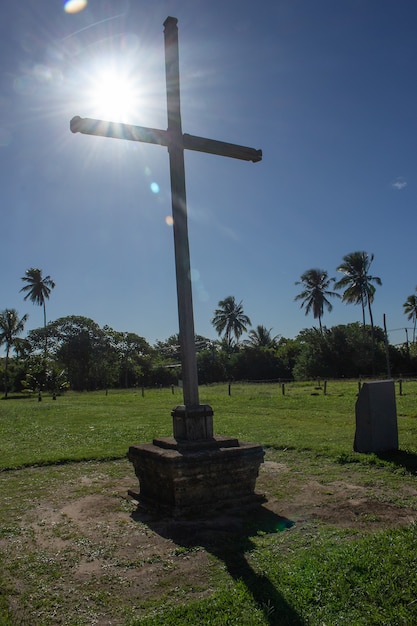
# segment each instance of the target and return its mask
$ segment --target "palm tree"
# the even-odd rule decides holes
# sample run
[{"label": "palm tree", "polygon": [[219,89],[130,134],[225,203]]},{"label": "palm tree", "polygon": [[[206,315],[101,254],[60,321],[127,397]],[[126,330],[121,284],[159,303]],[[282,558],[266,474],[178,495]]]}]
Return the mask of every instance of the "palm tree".
[{"label": "palm tree", "polygon": [[214,316],[211,321],[215,329],[220,336],[223,333],[228,346],[231,347],[233,334],[237,342],[242,334],[247,331],[247,326],[251,326],[251,322],[248,316],[243,313],[242,301],[238,304],[236,304],[235,297],[229,296],[218,303],[218,307],[214,312]]},{"label": "palm tree", "polygon": [[0,313],[0,344],[6,344],[5,370],[4,375],[4,379],[5,399],[8,395],[7,381],[9,360],[10,349],[15,345],[19,335],[23,332],[25,324],[29,316],[26,314],[19,320],[18,312],[14,309],[6,309]]},{"label": "palm tree", "polygon": [[277,342],[279,338],[279,334],[273,337],[271,335],[272,328],[268,329],[262,325],[258,325],[256,328],[249,331],[249,339],[244,342],[247,346],[253,348],[274,348],[277,346]]},{"label": "palm tree", "polygon": [[362,251],[358,251],[349,254],[343,257],[343,263],[336,269],[345,276],[335,283],[335,289],[344,289],[342,296],[342,301],[347,303],[360,304],[362,308],[363,326],[365,326],[365,308],[368,307],[371,326],[373,330],[373,319],[371,305],[374,299],[375,287],[372,283],[382,285],[381,279],[370,275],[369,270],[375,255]]},{"label": "palm tree", "polygon": [[365,329],[365,309],[368,307],[371,328],[372,348],[372,364],[373,374],[375,374],[375,348],[374,327],[372,311],[371,305],[373,301],[376,288],[372,283],[378,285],[382,285],[381,279],[369,274],[370,267],[374,258],[374,254],[369,254],[364,251],[357,251],[343,256],[343,263],[336,269],[345,275],[338,281],[334,285],[336,289],[344,289],[342,296],[342,301],[354,304],[361,304],[362,310],[363,326]]},{"label": "palm tree", "polygon": [[[417,310],[417,295],[413,294],[408,297],[406,301],[403,305],[404,310],[404,314],[407,314],[407,319],[412,320],[413,324],[413,343],[415,343],[416,337]],[[417,286],[416,289],[417,292]]]},{"label": "palm tree", "polygon": [[302,292],[295,297],[295,300],[302,300],[301,308],[305,307],[305,314],[307,315],[312,311],[314,319],[319,319],[320,332],[322,332],[322,327],[321,320],[324,310],[324,306],[330,313],[333,307],[327,297],[341,297],[336,292],[329,290],[330,285],[336,280],[333,278],[329,278],[327,271],[320,269],[314,268],[308,270],[301,275],[301,280],[294,283],[297,285],[302,284],[304,288]]},{"label": "palm tree", "polygon": [[45,359],[47,355],[46,312],[46,300],[49,298],[51,291],[56,285],[49,275],[45,277],[42,277],[42,270],[35,268],[31,268],[26,271],[25,276],[20,279],[26,283],[28,283],[19,291],[27,292],[24,300],[30,299],[31,302],[43,307],[45,338]]}]

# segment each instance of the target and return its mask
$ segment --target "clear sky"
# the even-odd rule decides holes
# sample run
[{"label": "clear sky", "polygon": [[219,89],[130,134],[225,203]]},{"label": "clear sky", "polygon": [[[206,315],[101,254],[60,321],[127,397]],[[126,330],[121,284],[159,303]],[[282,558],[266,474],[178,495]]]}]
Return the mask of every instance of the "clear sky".
[{"label": "clear sky", "polygon": [[[47,306],[48,321],[69,315],[82,315],[120,331],[136,332],[152,343],[178,331],[174,263],[168,155],[164,147],[70,133],[69,122],[73,116],[104,117],[107,113],[128,123],[166,129],[166,108],[163,23],[167,16],[178,17],[183,132],[263,149],[263,161],[255,164],[194,152],[186,152],[186,177],[196,333],[215,338],[211,320],[218,301],[232,294],[255,325],[262,324],[284,337],[295,337],[301,329],[317,323],[293,300],[301,288],[294,284],[305,270],[318,266],[333,276],[344,255],[360,249],[376,255],[370,272],[381,278],[373,306],[375,324],[382,326],[385,312],[391,343],[403,343],[408,322],[401,306],[417,285],[416,245],[417,133],[417,5],[415,0],[221,0],[89,0],[84,9],[56,0],[24,0],[2,3],[0,26],[0,79],[1,309],[15,307],[21,315],[29,313],[28,330],[43,325],[42,309],[23,300],[21,277],[28,267],[39,267],[57,282]],[[329,326],[362,320],[360,307],[335,302],[332,313],[324,315],[323,323]],[[117,74],[117,83],[103,85],[110,72]],[[113,98],[130,88],[121,105]]]}]

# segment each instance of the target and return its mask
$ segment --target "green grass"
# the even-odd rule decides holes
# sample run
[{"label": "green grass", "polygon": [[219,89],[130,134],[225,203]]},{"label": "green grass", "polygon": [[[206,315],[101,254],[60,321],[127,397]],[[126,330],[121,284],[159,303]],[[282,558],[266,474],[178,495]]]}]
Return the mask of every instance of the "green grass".
[{"label": "green grass", "polygon": [[140,392],[110,393],[106,396],[103,392],[79,394],[69,393],[54,400],[46,395],[41,403],[34,397],[0,402],[0,470],[35,465],[50,464],[83,460],[121,458],[125,455],[128,443],[152,440],[153,437],[169,433],[171,420],[167,402],[173,396],[159,390],[147,394],[147,398],[142,398]]},{"label": "green grass", "polygon": [[[50,464],[71,461],[123,458],[130,443],[153,441],[154,437],[172,435],[171,412],[174,405],[183,403],[179,390],[173,396],[170,389],[146,391],[143,398],[140,391],[113,391],[106,396],[103,392],[67,394],[54,401],[47,395],[41,403],[36,397],[0,401],[0,470],[35,465]],[[342,455],[351,451],[355,425],[354,411],[357,389],[357,382],[338,383],[329,381],[326,395],[313,384],[286,384],[286,394],[282,396],[281,385],[232,385],[232,394],[228,397],[228,385],[221,385],[201,388],[200,401],[214,407],[215,433],[236,436],[242,440],[258,442],[270,448],[306,450],[332,455]],[[403,383],[404,396],[397,397],[401,449],[417,449],[417,382]]]},{"label": "green grass", "polygon": [[[397,397],[400,452],[390,455],[362,455],[352,452],[357,382],[327,382],[327,396],[317,384],[286,384],[284,396],[279,385],[233,385],[229,397],[227,384],[200,388],[200,399],[214,408],[215,432],[264,445],[268,462],[279,464],[279,471],[261,474],[262,487],[269,498],[288,502],[301,497],[306,484],[312,481],[323,489],[331,503],[335,484],[353,484],[380,509],[361,511],[356,524],[337,525],[310,517],[296,516],[289,523],[249,520],[244,532],[219,534],[212,544],[201,535],[194,544],[173,544],[165,554],[153,553],[152,544],[157,536],[151,526],[132,517],[134,505],[120,496],[120,483],[135,477],[125,455],[129,445],[172,434],[170,411],[183,401],[178,389],[173,397],[170,390],[121,391],[67,394],[54,401],[51,397],[1,400],[0,406],[0,626],[86,625],[107,619],[116,624],[155,626],[197,624],[282,625],[414,625],[417,621],[417,527],[414,523],[386,524],[378,513],[390,507],[400,515],[406,510],[417,520],[417,382],[403,382],[403,395]],[[106,514],[91,519],[89,532],[61,511],[66,502],[112,494],[116,523],[108,526]],[[142,597],[132,592],[132,573],[156,577],[156,591]],[[82,582],[74,575],[78,567],[95,559],[101,563],[101,570]],[[202,578],[182,578],[182,565],[199,563],[201,558]],[[134,544],[145,537],[148,553],[135,552]],[[54,517],[39,516],[43,509]]]},{"label": "green grass", "polygon": [[394,532],[389,531],[354,542],[350,541],[342,543],[339,536],[317,536],[314,545],[295,552],[283,561],[279,542],[258,549],[256,555],[258,567],[262,574],[244,582],[240,579],[232,586],[215,593],[210,599],[167,610],[155,609],[153,615],[136,622],[142,626],[213,624],[220,626],[224,624],[287,624],[293,626],[299,624],[324,625],[376,625],[414,624],[417,616],[415,605],[417,590],[417,581],[404,567],[404,563],[415,568],[417,564],[416,546],[417,528],[414,526]]}]

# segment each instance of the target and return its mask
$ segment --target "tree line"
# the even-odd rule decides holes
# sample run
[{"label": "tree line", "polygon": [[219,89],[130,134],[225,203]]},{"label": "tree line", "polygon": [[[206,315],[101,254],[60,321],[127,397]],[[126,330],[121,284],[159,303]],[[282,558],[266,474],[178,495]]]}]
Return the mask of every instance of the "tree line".
[{"label": "tree line", "polygon": [[[237,302],[233,295],[219,301],[211,322],[219,338],[215,340],[196,335],[197,364],[200,384],[233,380],[285,380],[324,377],[330,378],[411,374],[417,373],[416,323],[417,315],[417,295],[409,296],[403,306],[408,319],[413,321],[413,341],[399,346],[388,345],[384,330],[373,325],[372,306],[377,285],[382,285],[381,279],[369,273],[374,256],[363,252],[356,252],[345,256],[338,270],[344,275],[338,282],[324,270],[313,268],[303,273],[297,284],[302,285],[302,291],[296,297],[307,314],[311,313],[319,322],[319,328],[304,329],[293,339],[284,338],[262,325],[252,326],[249,316],[245,314],[242,301]],[[26,337],[22,338],[28,315],[20,316],[14,308],[0,311],[0,344],[5,345],[5,355],[0,364],[6,398],[9,392],[40,392],[44,389],[57,394],[64,389],[83,390],[117,387],[153,386],[177,384],[181,377],[179,338],[177,334],[151,345],[142,337],[134,333],[117,331],[107,326],[101,327],[90,318],[72,315],[47,323],[46,302],[55,286],[53,279],[37,268],[29,268],[22,278],[24,298],[43,308],[43,327],[29,331]],[[332,311],[330,297],[340,297],[343,302],[361,305],[362,311],[362,324],[357,322],[328,328],[322,325],[323,310]],[[340,294],[330,288],[344,290]],[[368,311],[369,325],[364,317]],[[248,338],[240,340],[245,332]]]}]

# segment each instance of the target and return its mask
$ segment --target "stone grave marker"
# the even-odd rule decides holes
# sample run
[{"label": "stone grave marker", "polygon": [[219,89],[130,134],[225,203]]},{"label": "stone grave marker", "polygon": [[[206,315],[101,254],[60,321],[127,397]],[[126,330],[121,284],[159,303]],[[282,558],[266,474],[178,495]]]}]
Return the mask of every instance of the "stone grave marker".
[{"label": "stone grave marker", "polygon": [[398,449],[398,433],[394,380],[364,382],[356,400],[356,429],[354,443],[354,450],[358,452],[371,453],[386,452]]}]

